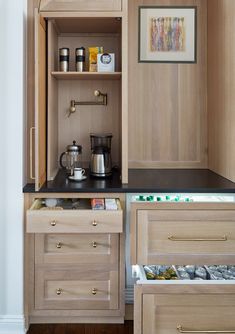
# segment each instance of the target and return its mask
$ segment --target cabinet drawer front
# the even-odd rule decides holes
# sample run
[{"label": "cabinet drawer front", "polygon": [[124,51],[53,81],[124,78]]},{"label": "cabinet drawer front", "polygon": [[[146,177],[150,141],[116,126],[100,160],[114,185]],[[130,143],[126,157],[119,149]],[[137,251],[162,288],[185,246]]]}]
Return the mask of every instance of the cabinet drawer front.
[{"label": "cabinet drawer front", "polygon": [[235,260],[235,215],[233,210],[214,210],[208,211],[204,210],[139,210],[137,218],[137,235],[136,239],[137,245],[137,263],[142,264],[151,264],[155,263],[162,264],[170,264],[174,263],[181,264],[189,263],[200,264],[205,264],[230,262]]},{"label": "cabinet drawer front", "polygon": [[121,0],[69,0],[71,1],[63,0],[42,0],[41,3],[40,10],[43,11],[97,11],[121,11],[122,7],[122,5]]},{"label": "cabinet drawer front", "polygon": [[29,233],[119,233],[123,231],[122,214],[122,210],[111,211],[101,210],[33,210],[27,210],[27,227],[26,231]]},{"label": "cabinet drawer front", "polygon": [[118,263],[119,241],[119,234],[36,234],[35,239],[35,260],[37,264],[62,263]]},{"label": "cabinet drawer front", "polygon": [[118,309],[118,273],[117,269],[111,270],[92,265],[90,270],[83,270],[81,266],[79,269],[69,271],[53,270],[36,269],[35,278],[35,309],[52,309],[57,310],[61,309],[94,310],[105,310]]},{"label": "cabinet drawer front", "polygon": [[163,295],[159,293],[160,294],[143,294],[143,308],[142,312],[143,316],[143,327],[142,334],[174,334],[179,333],[182,331],[191,332],[196,331],[203,331],[200,333],[206,333],[209,331],[216,331],[213,333],[223,333],[223,331],[235,331],[235,322],[234,318],[235,306],[235,295],[230,296],[221,294],[196,294],[176,294],[172,295],[168,294]]}]

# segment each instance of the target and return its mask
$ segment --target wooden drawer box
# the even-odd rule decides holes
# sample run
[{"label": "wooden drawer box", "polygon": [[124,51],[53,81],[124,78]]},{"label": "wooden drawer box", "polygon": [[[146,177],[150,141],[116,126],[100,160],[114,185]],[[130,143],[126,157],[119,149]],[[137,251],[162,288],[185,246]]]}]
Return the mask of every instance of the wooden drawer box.
[{"label": "wooden drawer box", "polygon": [[114,263],[118,263],[119,245],[119,234],[35,234],[35,260],[36,264],[63,263],[78,263],[82,264],[89,263],[105,263],[109,264]]},{"label": "wooden drawer box", "polygon": [[234,281],[152,281],[144,281],[141,279],[135,287],[135,299],[134,334],[165,334],[188,333],[235,333],[235,321],[234,317],[235,309],[235,286]]},{"label": "wooden drawer box", "polygon": [[158,209],[148,210],[137,209],[132,215],[131,237],[132,243],[132,264],[150,264],[154,263],[163,264],[183,264],[187,263],[194,264],[210,264],[235,263],[235,207],[230,206],[226,209],[222,209],[218,203],[217,208],[211,209],[209,206],[207,210],[199,205],[189,204],[183,206],[179,203],[174,205],[169,210],[169,206],[158,205]]},{"label": "wooden drawer box", "polygon": [[63,0],[43,0],[41,1],[40,10],[43,11],[70,11],[68,12],[75,11],[121,11],[122,7],[122,3],[121,0],[88,0],[90,1],[82,0],[69,0],[71,1]]},{"label": "wooden drawer box", "polygon": [[31,208],[27,211],[26,220],[26,232],[29,233],[121,233],[123,230],[123,221],[122,217],[123,215],[121,207],[119,202],[119,209],[114,211],[85,209],[69,210],[41,210],[41,200],[37,199],[33,204]]},{"label": "wooden drawer box", "polygon": [[73,271],[66,268],[63,269],[61,265],[56,271],[55,267],[49,268],[36,267],[35,278],[35,309],[66,310],[114,310],[119,308],[119,288],[118,271],[117,266],[109,267],[106,265],[81,265],[78,267],[73,267]]}]

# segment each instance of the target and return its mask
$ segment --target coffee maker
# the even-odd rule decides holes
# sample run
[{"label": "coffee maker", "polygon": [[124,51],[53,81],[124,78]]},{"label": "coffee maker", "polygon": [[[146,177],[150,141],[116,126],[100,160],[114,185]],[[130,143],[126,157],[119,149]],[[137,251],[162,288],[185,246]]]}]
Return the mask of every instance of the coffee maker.
[{"label": "coffee maker", "polygon": [[91,146],[91,153],[90,170],[90,174],[97,177],[102,177],[104,178],[112,175],[112,171],[111,150],[111,146],[112,134],[108,133],[109,134],[96,134],[92,133],[90,134]]}]

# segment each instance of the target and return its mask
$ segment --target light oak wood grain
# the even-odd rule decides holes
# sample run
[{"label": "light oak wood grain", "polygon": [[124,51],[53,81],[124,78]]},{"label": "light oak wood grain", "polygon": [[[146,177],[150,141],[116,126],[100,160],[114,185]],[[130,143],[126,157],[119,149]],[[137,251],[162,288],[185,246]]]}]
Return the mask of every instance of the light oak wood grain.
[{"label": "light oak wood grain", "polygon": [[119,234],[37,234],[35,237],[35,264],[64,263],[78,263],[82,264],[87,263],[94,263],[94,258],[96,263],[117,263],[119,258]]},{"label": "light oak wood grain", "polygon": [[[85,81],[63,80],[58,83],[58,116],[59,120],[58,127],[58,150],[57,163],[58,165],[59,156],[65,149],[68,144],[75,140],[82,146],[83,150],[82,158],[84,167],[88,167],[91,153],[89,133],[113,133],[112,146],[112,156],[113,164],[120,165],[121,135],[121,105],[120,98],[121,82],[110,80],[93,80],[91,74],[91,80]],[[58,47],[69,47],[71,55],[70,70],[75,70],[75,48],[82,45],[86,48],[86,69],[88,70],[89,63],[88,46],[95,45],[103,46],[105,51],[115,53],[115,58],[116,70],[120,69],[121,63],[120,46],[120,37],[117,33],[116,35],[108,34],[98,35],[86,34],[77,36],[60,36]],[[104,93],[108,94],[108,106],[77,106],[75,113],[68,118],[67,115],[71,100],[82,101],[94,101],[98,99],[94,97],[94,91],[97,89]]]},{"label": "light oak wood grain", "polygon": [[122,212],[121,210],[114,211],[96,210],[53,210],[42,210],[44,211],[36,210],[27,210],[27,233],[119,233],[123,231]]},{"label": "light oak wood grain", "polygon": [[[154,263],[171,265],[173,263],[182,264],[191,263],[200,265],[203,264],[221,264],[234,263],[235,256],[234,241],[235,235],[234,204],[212,203],[133,203],[131,206],[131,225],[130,230],[131,252],[131,264],[152,264]],[[209,239],[204,241],[194,240],[173,241],[168,239],[173,236],[173,239]],[[219,239],[219,241],[212,239]]]},{"label": "light oak wood grain", "polygon": [[[174,263],[180,264],[189,263],[197,264],[201,263],[205,264],[204,257],[212,263],[219,263],[223,254],[223,262],[228,260],[228,253],[230,256],[230,260],[235,257],[235,210],[227,211],[188,211],[176,211],[140,210],[137,214],[137,262],[142,264],[161,263],[169,264]],[[180,239],[192,239],[190,241]],[[173,240],[169,239],[171,236]]]},{"label": "light oak wood grain", "polygon": [[[118,309],[119,302],[118,283],[118,271],[116,270],[94,265],[88,270],[81,266],[69,271],[70,270],[63,271],[60,267],[55,271],[49,269],[45,270],[36,267],[35,304],[35,309],[59,309],[63,310],[68,309],[94,309]],[[92,289],[97,289],[97,294],[92,294]],[[62,289],[61,294],[57,294],[57,289]]]},{"label": "light oak wood grain", "polygon": [[[26,269],[26,282],[29,294],[26,300],[28,311],[29,322],[34,323],[123,323],[125,310],[125,253],[124,249],[125,245],[125,234],[113,234],[109,237],[111,248],[106,248],[102,244],[102,251],[95,255],[92,248],[90,255],[85,241],[93,239],[94,234],[89,235],[85,234],[79,235],[80,242],[77,249],[75,244],[72,253],[70,248],[65,245],[66,249],[60,250],[60,255],[53,253],[53,246],[57,240],[56,238],[65,237],[68,242],[73,243],[76,239],[76,234],[60,234],[46,235],[40,234],[36,235],[32,234],[27,234],[30,241],[30,248],[27,248],[27,254],[30,260]],[[115,272],[115,277],[114,292],[118,297],[118,307],[115,309],[111,309],[106,305],[106,309],[90,309],[78,308],[72,309],[72,303],[69,308],[67,300],[65,302],[67,309],[61,309],[57,304],[57,309],[52,308],[54,300],[49,308],[46,305],[45,309],[35,309],[35,288],[39,294],[39,298],[44,298],[44,293],[38,292],[42,288],[43,280],[40,275],[45,275],[41,272],[47,272],[49,276],[53,274],[54,281],[61,281],[61,277],[56,274],[63,272],[62,277],[67,279],[76,280],[78,277],[85,282],[91,278],[95,280],[100,274],[104,279],[104,283],[108,278],[107,271]],[[34,193],[30,194],[26,194],[25,208],[29,209],[30,207],[36,211],[41,205],[38,199],[45,198],[45,193]],[[56,193],[52,194],[47,194],[46,198],[90,198],[95,197],[93,193]],[[95,195],[98,198],[119,198],[124,211],[125,209],[125,194],[104,193],[100,193]],[[75,253],[81,251],[87,254],[85,257],[91,263],[80,263],[81,257]],[[110,254],[110,261],[99,262],[103,254]],[[109,238],[107,234],[95,234],[99,240],[105,237]],[[67,254],[71,257],[69,261],[66,257]],[[38,302],[43,304],[44,299]],[[96,249],[99,250],[99,242]],[[111,294],[110,298],[115,297]],[[104,301],[100,302],[104,305]],[[52,256],[49,260],[50,254]],[[35,271],[35,265],[37,266]]]},{"label": "light oak wood grain", "polygon": [[47,80],[48,84],[47,89],[48,89],[47,104],[47,163],[47,180],[52,180],[56,175],[58,171],[58,161],[57,163],[58,155],[58,82],[55,77],[50,74],[55,68],[58,68],[58,36],[57,27],[54,22],[49,20],[48,22],[47,45],[47,65],[48,69],[47,74]]},{"label": "light oak wood grain", "polygon": [[37,9],[35,9],[35,189],[39,190],[46,180],[46,114],[47,110],[46,93],[46,29],[46,24],[44,19],[38,13]]},{"label": "light oak wood grain", "polygon": [[120,80],[121,78],[121,72],[74,72],[73,71],[67,72],[53,72],[55,71],[51,72],[51,76],[55,77],[56,79],[63,80]]},{"label": "light oak wood grain", "polygon": [[197,18],[198,22],[197,35],[198,47],[197,64],[158,64],[138,63],[138,6],[143,5],[163,6],[163,2],[159,0],[152,1],[138,0],[129,2],[129,134],[129,168],[193,168],[207,167],[207,2],[203,0],[170,0],[164,1],[164,5],[183,6],[197,6],[198,13]]},{"label": "light oak wood grain", "polygon": [[[38,8],[39,0],[32,0],[27,2],[27,54],[26,65],[27,63],[26,74],[27,96],[26,98],[27,116],[25,120],[26,124],[25,125],[27,135],[26,138],[26,153],[25,151],[26,158],[26,162],[25,166],[26,170],[27,182],[34,182],[30,177],[30,128],[35,127],[35,115],[34,111],[35,103],[35,47],[34,25],[35,8]],[[35,146],[34,149],[34,155],[35,153]]]},{"label": "light oak wood grain", "polygon": [[177,326],[181,325],[183,330],[202,330],[206,331],[211,330],[215,330],[222,333],[223,330],[235,330],[235,324],[233,315],[235,310],[234,295],[230,296],[224,295],[212,295],[208,296],[207,294],[201,295],[171,295],[152,294],[143,296],[143,327],[142,334],[153,334],[157,333],[162,334],[173,334],[177,333]]},{"label": "light oak wood grain", "polygon": [[128,183],[128,140],[129,136],[128,119],[129,108],[128,101],[129,96],[128,94],[129,84],[128,86],[129,78],[129,74],[128,70],[129,66],[128,58],[129,46],[128,31],[129,23],[128,19],[129,15],[128,10],[128,0],[123,0],[123,6],[122,29],[122,42],[121,46],[122,52],[122,77],[121,100],[122,111],[121,116],[121,156],[122,168],[121,177],[122,183]]},{"label": "light oak wood grain", "polygon": [[235,134],[235,115],[234,111],[235,99],[235,59],[234,55],[235,51],[235,45],[230,41],[234,40],[235,23],[233,14],[235,10],[235,5],[234,1],[226,0],[208,0],[208,101],[209,125],[208,129],[209,139],[209,168],[232,181],[235,182],[235,154],[234,150]]},{"label": "light oak wood grain", "polygon": [[41,1],[40,10],[43,11],[90,11],[88,10],[97,11],[120,11],[122,7],[122,1],[120,0],[88,0],[90,1],[82,0],[74,0],[70,1],[62,0],[43,0]]}]

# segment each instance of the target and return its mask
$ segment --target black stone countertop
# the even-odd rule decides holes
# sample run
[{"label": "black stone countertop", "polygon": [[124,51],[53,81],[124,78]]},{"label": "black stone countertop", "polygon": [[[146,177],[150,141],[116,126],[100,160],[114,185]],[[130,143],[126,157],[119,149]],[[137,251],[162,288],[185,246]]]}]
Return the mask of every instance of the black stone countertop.
[{"label": "black stone countertop", "polygon": [[[235,193],[235,183],[232,182],[207,169],[129,169],[129,175],[128,184],[122,184],[120,180],[120,176],[118,172],[114,172],[112,178],[103,179],[93,178],[88,175],[87,179],[80,182],[76,182],[68,180],[64,171],[60,170],[58,174],[54,180],[46,182],[44,186],[40,189],[39,193],[51,193],[56,192],[61,193],[73,192],[86,193],[93,192],[100,193],[98,192],[134,193],[148,193],[161,192],[168,193],[172,192],[183,193]],[[35,193],[34,184],[28,184],[23,189],[24,193]]]}]

